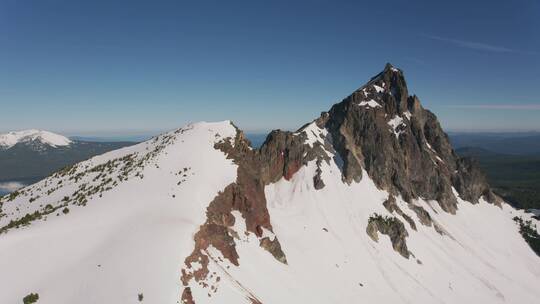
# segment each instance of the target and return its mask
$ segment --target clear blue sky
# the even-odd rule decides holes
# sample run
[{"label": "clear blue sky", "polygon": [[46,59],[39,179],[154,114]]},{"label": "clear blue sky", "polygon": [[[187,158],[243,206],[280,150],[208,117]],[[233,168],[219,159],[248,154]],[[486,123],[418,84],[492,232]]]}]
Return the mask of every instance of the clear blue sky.
[{"label": "clear blue sky", "polygon": [[149,1],[1,0],[0,8],[0,131],[34,128],[46,129],[72,135],[135,134],[175,128],[192,121],[230,119],[243,129],[251,132],[276,128],[295,129],[346,96],[390,62],[404,70],[412,93],[417,94],[425,106],[437,114],[447,130],[540,130],[540,0],[490,1],[339,1]]}]

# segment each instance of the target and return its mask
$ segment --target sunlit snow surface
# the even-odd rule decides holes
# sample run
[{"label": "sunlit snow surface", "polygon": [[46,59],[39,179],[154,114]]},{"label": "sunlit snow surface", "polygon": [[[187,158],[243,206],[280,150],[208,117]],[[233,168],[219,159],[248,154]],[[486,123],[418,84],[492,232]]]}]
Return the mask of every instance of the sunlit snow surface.
[{"label": "sunlit snow surface", "polygon": [[405,124],[403,118],[397,115],[396,116],[388,121],[388,125],[390,126],[392,131],[396,137],[397,138],[399,138],[399,135],[404,131],[400,131],[399,128],[403,125]]},{"label": "sunlit snow surface", "polygon": [[[310,164],[288,182],[283,180],[266,188],[267,197],[274,230],[287,254],[289,265],[283,272],[275,275],[283,293],[272,293],[262,287],[251,287],[263,302],[279,303],[291,299],[305,303],[349,303],[361,300],[370,303],[470,303],[474,298],[480,303],[535,303],[540,295],[540,260],[522,239],[512,218],[517,212],[505,205],[502,210],[483,201],[476,206],[460,200],[458,215],[448,214],[441,210],[436,202],[416,202],[430,212],[431,216],[449,235],[441,236],[431,227],[422,226],[416,219],[418,233],[406,226],[410,236],[406,239],[409,249],[416,256],[407,260],[392,250],[390,239],[382,235],[378,243],[373,242],[366,233],[368,218],[375,212],[385,215],[390,215],[381,204],[388,194],[377,189],[364,172],[364,179],[359,183],[348,186],[340,182],[340,173],[335,164],[323,165],[323,177],[326,187],[316,192],[308,179],[315,174],[316,165]],[[417,218],[404,202],[398,199],[399,207],[413,219]],[[268,266],[262,273],[279,272]],[[242,256],[253,256],[247,253]]]},{"label": "sunlit snow surface", "polygon": [[381,107],[381,105],[374,100],[372,99],[367,101],[362,101],[358,104],[359,106],[376,108],[377,107]]},{"label": "sunlit snow surface", "polygon": [[377,85],[373,85],[373,86],[377,93],[379,93],[384,92],[384,88],[381,87]]},{"label": "sunlit snow surface", "polygon": [[328,135],[328,130],[324,129],[318,127],[315,122],[312,122],[302,129],[302,132],[308,137],[305,141],[305,143],[309,145],[311,148],[317,142],[321,142],[324,137],[325,139]]},{"label": "sunlit snow surface", "polygon": [[[213,148],[214,143],[225,137],[234,137],[236,130],[229,122],[221,123],[199,123],[188,128],[186,132],[175,136],[174,143],[166,147],[152,163],[143,168],[144,178],[133,178],[104,193],[102,198],[94,198],[84,207],[69,206],[70,214],[57,216],[53,214],[46,221],[37,221],[28,227],[10,230],[7,234],[0,234],[0,303],[21,303],[24,296],[32,292],[39,293],[39,304],[54,303],[136,303],[138,293],[144,293],[144,303],[176,303],[180,298],[180,270],[184,259],[193,249],[193,235],[205,218],[205,209],[218,192],[236,179],[236,166],[220,151]],[[74,187],[66,185],[49,197],[45,197],[28,204],[28,198],[19,198],[12,202],[5,202],[3,208],[8,218],[0,218],[3,227],[19,206],[22,215],[31,210],[24,210],[22,205],[38,206],[73,192]],[[150,141],[134,146],[125,148],[104,154],[81,164],[97,164],[135,152],[143,154],[152,149],[154,144]],[[186,178],[174,174],[184,168],[191,168]],[[187,180],[177,185],[182,178]]]},{"label": "sunlit snow surface", "polygon": [[[264,230],[264,236],[278,237],[289,265],[282,264],[259,246],[259,239],[251,233],[246,233],[241,213],[235,212],[236,249],[239,255],[239,268],[231,264],[212,246],[207,252],[212,259],[208,267],[218,291],[210,294],[208,288],[198,285],[191,290],[196,303],[251,303],[249,298],[266,303],[536,303],[540,297],[540,260],[523,240],[512,217],[524,214],[504,205],[502,209],[482,201],[476,205],[460,200],[456,216],[446,213],[435,202],[417,201],[447,233],[441,236],[434,228],[421,225],[416,216],[400,198],[396,199],[399,207],[417,223],[418,232],[405,225],[409,233],[406,244],[413,255],[407,260],[393,250],[389,238],[382,234],[376,243],[365,233],[368,219],[372,214],[390,215],[382,204],[389,194],[377,188],[364,171],[361,182],[349,185],[342,182],[340,170],[334,161],[320,163],[325,188],[314,190],[313,181],[317,167],[315,161],[303,166],[289,181],[282,179],[265,187],[265,193],[274,233]],[[213,146],[215,142],[235,135],[236,131],[229,122],[192,124],[183,134],[173,135],[174,141],[164,148],[155,159],[144,167],[144,178],[131,178],[90,201],[83,207],[70,207],[70,213],[35,222],[31,226],[12,230],[0,236],[0,303],[20,303],[23,297],[32,292],[40,293],[39,303],[137,303],[137,294],[144,293],[144,303],[179,303],[181,290],[180,273],[184,259],[194,249],[193,235],[206,219],[205,209],[218,192],[236,180],[236,165]],[[7,218],[0,218],[2,226],[11,218],[30,211],[22,208],[51,202],[74,190],[73,186],[65,185],[48,198],[43,197],[30,204],[24,197],[3,204]],[[153,148],[154,142],[148,142],[111,152],[87,161],[95,164],[136,152],[142,155]],[[308,135],[306,144],[312,146],[329,138],[327,132],[313,124],[304,129]],[[176,172],[190,167],[190,175],[178,186],[179,177]]]},{"label": "sunlit snow surface", "polygon": [[[253,234],[251,241],[237,244],[241,266],[228,268],[214,264],[212,271],[229,278],[211,298],[217,303],[243,303],[248,296],[254,296],[262,303],[524,303],[536,303],[540,295],[540,260],[523,240],[512,217],[520,213],[505,205],[502,209],[482,200],[477,206],[460,200],[457,215],[446,214],[435,202],[415,201],[430,213],[434,221],[448,233],[442,236],[434,228],[421,225],[416,216],[402,200],[398,198],[399,207],[417,223],[417,233],[406,226],[410,236],[407,238],[408,248],[415,255],[407,260],[393,250],[389,238],[381,234],[377,244],[366,233],[368,218],[374,213],[390,215],[382,204],[389,194],[378,189],[364,171],[362,182],[348,185],[341,182],[341,172],[334,162],[322,163],[322,177],[326,186],[320,190],[314,190],[312,179],[317,169],[314,161],[296,173],[290,181],[282,180],[267,186],[265,190],[273,228],[287,257],[288,265],[279,264],[269,253],[260,249]],[[195,291],[196,298],[206,303],[204,289]],[[215,259],[222,256],[214,251]],[[308,141],[313,144],[313,137]]]}]

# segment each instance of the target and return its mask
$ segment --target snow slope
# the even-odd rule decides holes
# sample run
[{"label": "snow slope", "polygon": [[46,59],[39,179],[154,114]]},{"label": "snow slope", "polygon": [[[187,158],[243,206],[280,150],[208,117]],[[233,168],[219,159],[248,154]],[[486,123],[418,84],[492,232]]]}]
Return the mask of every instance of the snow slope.
[{"label": "snow slope", "polygon": [[[323,167],[323,179],[327,186],[315,193],[307,177],[314,175],[316,168],[314,163],[302,169],[290,182],[283,180],[266,188],[274,230],[286,252],[289,266],[286,272],[275,281],[284,283],[281,289],[289,291],[288,295],[267,292],[266,296],[260,298],[262,302],[280,303],[289,299],[305,303],[350,303],[361,299],[369,303],[470,303],[473,298],[478,303],[535,303],[540,296],[540,260],[522,239],[512,218],[517,212],[505,205],[502,210],[483,201],[477,206],[461,200],[458,215],[451,215],[441,210],[438,204],[420,200],[416,202],[430,212],[431,216],[449,235],[440,235],[434,228],[418,225],[418,233],[409,229],[408,245],[415,257],[407,260],[395,253],[387,236],[381,235],[378,243],[373,242],[365,232],[369,217],[374,213],[391,215],[382,205],[388,194],[376,188],[369,178],[364,178],[360,183],[349,186],[340,182],[338,168],[332,163]],[[398,198],[398,204],[407,215],[416,218],[403,201]],[[272,269],[265,269],[263,273],[271,273]],[[260,293],[265,292],[265,288],[260,288]]]},{"label": "snow slope", "polygon": [[[283,179],[266,187],[265,192],[274,231],[287,257],[288,264],[284,265],[260,248],[256,236],[246,232],[244,226],[236,224],[234,228],[241,238],[236,247],[240,257],[238,268],[231,264],[216,249],[209,252],[213,261],[209,270],[216,277],[229,278],[218,283],[214,279],[205,282],[218,288],[218,292],[209,296],[206,287],[192,290],[196,303],[252,303],[252,299],[265,303],[536,303],[540,297],[540,259],[523,240],[512,217],[523,214],[506,205],[501,208],[483,201],[476,206],[460,199],[458,215],[452,215],[443,211],[437,203],[417,200],[416,204],[425,207],[435,222],[446,232],[443,236],[433,228],[421,225],[417,221],[418,231],[412,231],[408,226],[409,236],[407,242],[414,257],[406,259],[395,252],[388,237],[380,234],[379,242],[373,242],[366,233],[367,221],[372,214],[391,215],[382,205],[389,193],[378,189],[365,172],[361,182],[348,185],[341,181],[341,172],[335,162],[322,163],[322,177],[326,186],[320,190],[314,190],[312,179],[318,169],[314,160],[296,173],[290,181]],[[404,201],[398,198],[398,204],[405,213],[416,220],[416,215],[409,209]],[[305,129],[310,133],[320,133],[311,125]],[[312,145],[315,137],[310,137],[307,142]]]},{"label": "snow slope", "polygon": [[[32,223],[29,227],[15,228],[0,236],[0,303],[20,303],[25,295],[34,292],[39,293],[40,303],[136,303],[138,294],[143,293],[145,303],[178,303],[180,289],[179,270],[184,258],[193,246],[193,234],[205,217],[205,208],[210,200],[223,188],[236,179],[236,166],[221,152],[213,148],[213,143],[224,137],[235,136],[236,129],[228,122],[218,123],[199,123],[160,136],[153,140],[98,156],[77,165],[73,175],[134,153],[137,159],[147,159],[143,167],[131,172],[127,179],[106,190],[87,198],[86,206],[68,206],[69,214],[62,213],[63,207]],[[69,196],[82,185],[101,181],[95,177],[101,172],[97,171],[83,177],[79,181],[69,180],[69,174],[63,177],[53,176],[27,188],[15,200],[3,203],[2,209],[6,215],[0,218],[0,227],[21,215],[42,209],[45,204],[59,205],[64,197]],[[105,178],[119,176],[122,167],[118,166]],[[62,186],[49,195],[43,194],[57,187],[60,181]],[[42,196],[28,204],[29,197],[36,197],[39,192]]]},{"label": "snow slope", "polygon": [[[540,260],[522,239],[512,216],[523,214],[503,204],[501,208],[482,200],[475,205],[460,199],[457,215],[444,212],[437,203],[420,199],[414,203],[425,208],[443,233],[420,224],[416,215],[400,197],[396,202],[405,214],[416,220],[418,232],[408,229],[407,245],[413,256],[407,259],[397,253],[386,235],[379,234],[379,241],[373,241],[366,232],[369,217],[374,214],[391,215],[382,203],[388,196],[387,192],[377,188],[365,171],[360,183],[343,183],[339,159],[332,151],[324,150],[331,160],[317,164],[315,160],[302,167],[288,180],[283,178],[264,189],[273,232],[264,229],[263,236],[278,237],[288,264],[280,262],[260,246],[258,237],[246,229],[246,223],[239,212],[233,211],[234,225],[228,232],[235,237],[239,266],[232,265],[215,247],[208,248],[210,277],[190,287],[195,303],[536,303],[540,297]],[[137,294],[144,294],[143,303],[179,303],[183,288],[180,278],[184,259],[193,252],[195,231],[206,221],[206,208],[215,196],[237,178],[237,166],[222,152],[214,148],[215,143],[236,135],[236,129],[229,121],[218,123],[198,123],[162,135],[143,143],[97,156],[24,189],[13,200],[3,197],[0,227],[36,211],[44,214],[26,227],[12,228],[0,235],[0,303],[20,303],[25,294],[39,293],[39,303],[138,303]],[[307,135],[305,144],[311,147],[328,139],[328,132],[311,124],[304,129]],[[313,181],[318,169],[325,184],[324,188],[315,191]]]},{"label": "snow slope", "polygon": [[71,140],[61,135],[46,131],[40,130],[33,130],[27,130],[0,134],[0,147],[6,149],[10,148],[18,143],[24,142],[37,141],[41,142],[43,144],[49,145],[53,147],[64,146],[68,146],[71,142]]}]

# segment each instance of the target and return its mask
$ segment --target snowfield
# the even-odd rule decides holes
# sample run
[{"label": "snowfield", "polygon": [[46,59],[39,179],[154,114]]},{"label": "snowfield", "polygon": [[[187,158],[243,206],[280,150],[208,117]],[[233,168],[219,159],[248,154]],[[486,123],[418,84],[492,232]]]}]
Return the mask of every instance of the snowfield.
[{"label": "snowfield", "polygon": [[[251,287],[264,303],[282,303],[286,301],[305,303],[348,303],[360,300],[370,303],[471,303],[473,298],[477,303],[535,303],[540,296],[540,260],[523,240],[512,218],[519,213],[506,205],[502,209],[483,201],[476,206],[461,200],[457,216],[442,211],[437,203],[419,200],[415,202],[430,212],[433,219],[446,231],[448,235],[441,235],[432,227],[417,225],[418,233],[409,229],[408,246],[414,256],[407,260],[395,252],[388,237],[380,234],[379,242],[373,242],[366,233],[367,220],[373,213],[391,215],[382,205],[388,194],[377,189],[365,174],[360,183],[349,186],[340,182],[340,170],[332,163],[323,167],[323,178],[327,187],[315,192],[307,177],[314,175],[316,167],[313,163],[296,174],[290,182],[283,180],[266,188],[273,227],[287,255],[289,266],[280,273],[279,268],[269,267],[270,261],[260,264],[267,266],[263,272],[278,277],[280,293],[273,293],[263,286]],[[413,218],[417,216],[398,198],[398,204],[404,212]],[[257,262],[251,261],[244,264],[249,265]],[[246,278],[245,282],[251,282],[252,278]],[[240,254],[249,257],[254,255]]]},{"label": "snowfield", "polygon": [[[224,137],[235,136],[236,130],[229,122],[219,123],[199,123],[188,127],[183,134],[173,134],[174,142],[163,149],[155,159],[143,169],[144,179],[132,178],[103,193],[101,198],[96,196],[83,207],[69,207],[70,211],[66,216],[59,210],[60,215],[50,214],[45,221],[35,221],[29,227],[14,229],[0,235],[0,303],[22,303],[22,298],[32,292],[39,294],[39,303],[137,303],[138,294],[143,293],[145,303],[177,303],[180,297],[180,270],[184,258],[191,252],[193,245],[193,234],[205,218],[205,208],[218,192],[236,179],[236,166],[221,152],[213,148],[213,143]],[[41,198],[29,204],[27,197],[19,197],[11,202],[5,202],[2,208],[7,217],[0,218],[1,227],[17,214],[31,212],[41,205],[74,192],[74,185],[65,185],[50,196]],[[110,152],[81,163],[80,167],[95,165],[136,152],[143,155],[155,146],[155,142],[149,141],[138,145]],[[187,178],[174,174],[189,167]],[[43,187],[44,181],[30,187]],[[31,205],[30,210],[26,211],[24,205]]]},{"label": "snowfield", "polygon": [[[288,263],[280,263],[267,251],[261,248],[257,237],[247,230],[240,212],[233,212],[235,223],[231,230],[237,233],[236,247],[239,257],[239,266],[232,265],[216,248],[210,248],[209,283],[218,290],[212,293],[202,284],[191,289],[196,303],[530,303],[537,303],[540,297],[540,260],[521,237],[513,217],[526,215],[504,204],[501,208],[483,201],[475,205],[460,199],[456,216],[445,212],[434,201],[415,200],[426,210],[444,233],[420,224],[416,215],[400,197],[396,202],[404,213],[415,220],[418,231],[413,231],[407,224],[407,246],[413,255],[407,259],[395,252],[387,235],[380,234],[377,243],[366,234],[367,221],[373,214],[392,215],[382,204],[389,194],[377,188],[365,171],[360,183],[343,183],[339,159],[330,151],[325,151],[333,160],[319,164],[325,188],[314,190],[313,178],[318,172],[315,160],[304,166],[289,180],[282,179],[264,188],[273,231],[264,231],[265,236],[278,238]],[[39,304],[57,303],[138,303],[137,294],[144,294],[143,303],[180,303],[182,289],[180,269],[193,250],[195,232],[206,219],[206,207],[218,193],[237,179],[237,166],[222,152],[213,147],[216,142],[236,135],[236,128],[228,121],[217,123],[197,123],[134,146],[107,153],[78,164],[71,172],[78,180],[69,179],[69,175],[51,177],[27,188],[11,201],[3,200],[0,228],[25,214],[47,209],[46,204],[60,207],[27,227],[13,228],[0,235],[0,303],[21,303],[24,296],[31,293],[39,293]],[[100,189],[81,206],[68,205],[69,211],[64,213],[63,199],[77,191],[83,184]],[[326,131],[312,123],[303,130],[308,133],[306,144],[312,146],[327,136]],[[127,159],[104,170],[81,174],[103,164],[122,158]],[[127,176],[123,181],[107,182],[109,176]],[[140,162],[141,166],[128,165]]]},{"label": "snowfield", "polygon": [[374,108],[381,107],[381,105],[374,100],[370,100],[366,101],[362,101],[357,105],[364,107],[371,108],[369,107]]}]

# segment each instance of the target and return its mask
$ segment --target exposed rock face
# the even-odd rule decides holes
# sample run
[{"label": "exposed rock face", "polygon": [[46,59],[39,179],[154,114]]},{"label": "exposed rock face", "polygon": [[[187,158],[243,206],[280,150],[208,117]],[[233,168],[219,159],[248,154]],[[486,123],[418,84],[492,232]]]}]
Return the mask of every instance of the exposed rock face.
[{"label": "exposed rock face", "polygon": [[281,246],[277,238],[274,238],[273,240],[268,237],[265,237],[260,240],[260,246],[269,252],[273,255],[275,259],[283,263],[283,264],[287,264],[287,260],[286,257],[281,248]]},{"label": "exposed rock face", "polygon": [[333,107],[319,119],[332,135],[334,147],[343,160],[343,180],[349,183],[361,180],[363,167],[380,188],[385,189],[396,195],[400,194],[406,201],[420,197],[431,200],[437,200],[445,212],[456,213],[457,201],[452,191],[453,186],[463,198],[475,202],[483,195],[493,203],[495,198],[489,189],[486,180],[476,167],[467,165],[466,161],[459,159],[452,149],[447,136],[443,131],[434,114],[422,107],[417,96],[409,96],[405,80],[401,71],[387,64],[383,72],[373,78],[365,85]]},{"label": "exposed rock face", "polygon": [[500,204],[500,201],[490,189],[489,187],[484,173],[480,171],[478,164],[472,158],[462,158],[457,161],[457,168],[460,173],[453,176],[454,185],[461,197],[465,200],[475,203],[477,203],[480,196],[485,195],[492,203]]},{"label": "exposed rock face", "polygon": [[195,303],[192,296],[191,289],[188,287],[186,287],[183,292],[181,298],[182,304],[195,304]]},{"label": "exposed rock face", "polygon": [[395,217],[385,217],[376,214],[370,218],[366,230],[367,234],[375,241],[378,241],[378,232],[383,234],[388,235],[392,243],[394,250],[400,253],[404,257],[408,259],[410,255],[406,242],[406,237],[408,237],[408,233],[403,224],[400,220]]},{"label": "exposed rock face", "polygon": [[432,224],[432,220],[430,215],[429,214],[423,207],[414,205],[413,204],[409,204],[409,208],[415,212],[421,224],[425,225],[426,226],[431,226]]},{"label": "exposed rock face", "polygon": [[[209,276],[208,265],[212,257],[208,251],[210,247],[217,249],[231,264],[239,266],[239,258],[235,244],[242,236],[235,229],[238,220],[245,221],[245,233],[254,235],[258,238],[260,247],[282,263],[287,264],[286,252],[282,250],[278,237],[274,235],[264,191],[265,186],[281,179],[290,180],[299,169],[312,161],[316,162],[317,167],[313,180],[313,190],[319,190],[325,187],[321,166],[322,162],[336,161],[341,169],[343,182],[350,184],[361,181],[363,172],[367,173],[379,188],[389,191],[390,195],[383,204],[386,209],[404,219],[413,230],[417,230],[416,222],[397,205],[395,195],[404,199],[423,225],[434,226],[437,231],[444,233],[432,220],[428,212],[421,207],[414,205],[413,199],[436,200],[444,211],[454,214],[458,207],[453,187],[463,199],[476,203],[482,195],[490,202],[496,203],[497,199],[490,189],[484,176],[474,163],[460,158],[455,154],[435,115],[422,107],[417,96],[409,96],[406,82],[401,71],[387,64],[383,72],[374,77],[365,85],[310,123],[305,125],[296,132],[273,130],[259,149],[252,149],[249,142],[241,131],[237,129],[237,136],[220,142],[214,146],[223,152],[238,165],[237,180],[222,191],[209,205],[206,212],[207,218],[195,235],[195,246],[192,254],[185,259],[185,266],[182,270],[182,281],[185,287],[182,297],[183,303],[193,303],[190,287],[194,282],[200,285],[206,285],[205,279]],[[388,235],[394,249],[405,258],[409,258],[410,253],[406,243],[407,231],[402,221],[395,217],[384,217],[376,214],[368,220],[366,231],[374,241],[378,241],[378,233]],[[241,218],[235,217],[232,212],[240,212]]]},{"label": "exposed rock face", "polygon": [[[188,287],[191,280],[195,280],[198,284],[203,284],[209,274],[208,267],[211,257],[208,251],[210,246],[216,249],[232,264],[238,266],[239,264],[235,240],[241,238],[233,228],[237,219],[231,212],[237,211],[241,214],[246,226],[246,233],[253,233],[259,240],[261,248],[269,252],[274,258],[282,263],[287,264],[287,259],[276,236],[266,236],[273,233],[264,192],[265,185],[275,182],[282,178],[289,179],[304,165],[311,160],[320,159],[324,156],[322,150],[319,146],[311,147],[305,144],[306,135],[301,133],[295,134],[290,132],[274,131],[270,133],[261,149],[253,150],[242,131],[238,130],[236,138],[230,138],[217,144],[215,148],[224,151],[238,166],[237,181],[224,189],[209,205],[206,213],[207,219],[194,236],[195,247],[191,255],[185,259],[185,266],[182,270],[182,281],[185,287],[181,300],[185,303],[191,303],[191,294]],[[322,184],[315,182],[316,188]],[[196,265],[202,266],[197,269]]]},{"label": "exposed rock face", "polygon": [[416,225],[413,219],[403,212],[400,207],[396,204],[396,200],[394,196],[390,195],[388,199],[383,202],[384,207],[391,213],[395,212],[406,220],[409,224],[412,229],[416,231],[417,230]]},{"label": "exposed rock face", "polygon": [[321,177],[322,171],[320,168],[321,160],[322,159],[318,159],[317,162],[317,169],[316,173],[317,173],[313,178],[314,185],[315,189],[319,190],[323,188],[324,188],[325,185],[324,182]]}]

